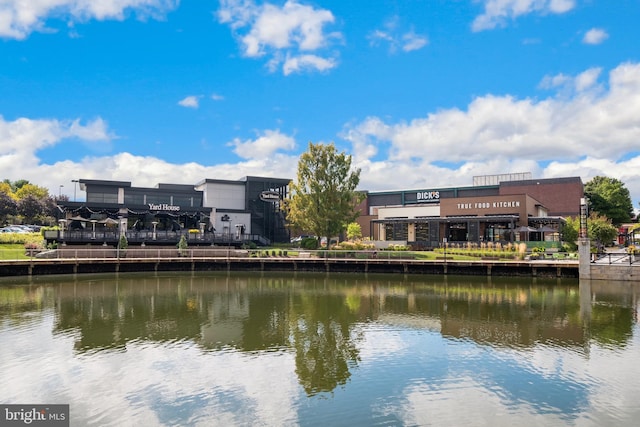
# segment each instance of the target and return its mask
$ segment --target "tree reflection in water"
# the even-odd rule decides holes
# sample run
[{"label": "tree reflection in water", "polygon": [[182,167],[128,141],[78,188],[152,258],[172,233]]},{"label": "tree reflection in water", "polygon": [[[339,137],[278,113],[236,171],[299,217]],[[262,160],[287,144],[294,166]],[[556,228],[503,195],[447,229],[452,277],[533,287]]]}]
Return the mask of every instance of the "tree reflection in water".
[{"label": "tree reflection in water", "polygon": [[115,276],[38,279],[38,284],[0,285],[0,319],[9,323],[27,322],[29,318],[20,314],[52,309],[55,313],[54,333],[75,337],[75,352],[123,351],[130,341],[190,341],[209,352],[231,347],[242,352],[281,351],[294,353],[297,379],[308,396],[331,392],[347,383],[360,360],[359,339],[362,324],[376,322],[431,330],[447,337],[468,339],[493,346],[526,347],[548,342],[565,347],[588,346],[591,340],[607,345],[625,346],[632,335],[633,324],[637,321],[635,288],[616,294],[611,286],[578,289],[577,283],[544,282],[519,279],[462,278],[431,276],[426,277],[342,275],[262,275],[233,273],[229,274],[121,275]]},{"label": "tree reflection in water", "polygon": [[358,350],[352,339],[350,327],[358,321],[357,313],[352,312],[346,303],[344,295],[326,295],[313,294],[294,296],[291,310],[292,344],[295,348],[296,354],[296,372],[305,391],[308,395],[312,395],[323,392],[330,392],[340,385],[344,385],[350,377],[349,365],[355,365],[358,361]]}]

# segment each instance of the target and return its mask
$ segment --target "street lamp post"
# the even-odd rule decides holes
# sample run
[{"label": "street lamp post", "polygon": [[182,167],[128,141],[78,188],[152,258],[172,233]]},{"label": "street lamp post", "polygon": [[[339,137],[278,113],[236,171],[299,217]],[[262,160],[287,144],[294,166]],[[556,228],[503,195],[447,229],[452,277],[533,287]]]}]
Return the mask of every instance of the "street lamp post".
[{"label": "street lamp post", "polygon": [[66,219],[59,219],[58,221],[60,225],[60,228],[59,237],[62,242],[63,246],[64,244],[65,235],[64,237],[65,228],[65,225],[67,221]]},{"label": "street lamp post", "polygon": [[65,186],[61,184],[59,186],[59,199],[61,199],[62,193],[62,188]]},{"label": "street lamp post", "polygon": [[444,254],[444,261],[446,264],[447,260],[447,245],[448,241],[447,238],[443,238]]}]

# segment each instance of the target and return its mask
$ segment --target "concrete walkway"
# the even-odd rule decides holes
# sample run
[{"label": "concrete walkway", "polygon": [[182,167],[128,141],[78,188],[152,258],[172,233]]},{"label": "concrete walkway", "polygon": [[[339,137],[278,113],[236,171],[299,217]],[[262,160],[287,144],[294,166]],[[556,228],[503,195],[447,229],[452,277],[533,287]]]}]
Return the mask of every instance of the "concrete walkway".
[{"label": "concrete walkway", "polygon": [[595,261],[592,257],[592,264],[623,265],[630,265],[640,267],[640,257],[638,256],[629,255],[624,247],[616,247],[612,248],[608,248],[605,253],[597,254],[591,254],[596,256]]}]

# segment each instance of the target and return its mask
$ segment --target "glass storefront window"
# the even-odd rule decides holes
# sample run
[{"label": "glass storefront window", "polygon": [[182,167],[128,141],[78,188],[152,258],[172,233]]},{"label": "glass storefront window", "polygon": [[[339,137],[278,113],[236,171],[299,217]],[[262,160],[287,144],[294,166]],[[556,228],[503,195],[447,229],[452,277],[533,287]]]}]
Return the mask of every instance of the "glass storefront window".
[{"label": "glass storefront window", "polygon": [[393,240],[393,224],[386,223],[388,224],[384,224],[385,236],[385,240]]},{"label": "glass storefront window", "polygon": [[415,226],[415,240],[418,241],[428,241],[429,239],[429,224],[427,223],[416,223]]},{"label": "glass storefront window", "polygon": [[485,240],[491,242],[506,241],[510,241],[510,231],[507,224],[492,224],[488,225],[485,231]]},{"label": "glass storefront window", "polygon": [[404,223],[395,223],[391,224],[384,224],[385,230],[385,240],[389,241],[392,240],[408,240],[408,224]]},{"label": "glass storefront window", "polygon": [[467,241],[467,223],[450,223],[449,226],[449,242],[456,242]]}]

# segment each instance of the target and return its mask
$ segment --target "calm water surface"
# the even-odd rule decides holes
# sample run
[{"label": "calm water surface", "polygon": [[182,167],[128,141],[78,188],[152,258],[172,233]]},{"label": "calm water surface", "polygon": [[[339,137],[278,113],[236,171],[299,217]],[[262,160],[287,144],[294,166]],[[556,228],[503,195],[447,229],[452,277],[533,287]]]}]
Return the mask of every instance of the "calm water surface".
[{"label": "calm water surface", "polygon": [[640,285],[625,283],[580,284],[576,281],[425,276],[190,274],[153,274],[0,280],[0,403],[70,403],[72,426],[228,426],[239,425],[370,426],[374,425],[441,426],[640,426],[640,329],[638,319]]}]

